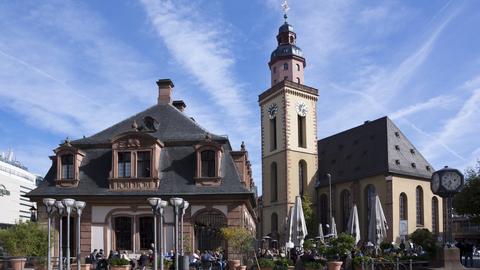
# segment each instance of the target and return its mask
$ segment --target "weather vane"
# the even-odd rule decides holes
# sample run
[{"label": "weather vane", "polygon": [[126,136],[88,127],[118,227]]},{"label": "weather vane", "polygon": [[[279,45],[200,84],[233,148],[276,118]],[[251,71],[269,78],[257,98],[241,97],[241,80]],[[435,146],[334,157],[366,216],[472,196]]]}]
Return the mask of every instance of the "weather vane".
[{"label": "weather vane", "polygon": [[284,1],[281,6],[282,6],[282,8],[284,12],[284,17],[286,23],[288,16],[287,17],[288,10],[291,8],[289,8],[287,0],[284,0]]}]

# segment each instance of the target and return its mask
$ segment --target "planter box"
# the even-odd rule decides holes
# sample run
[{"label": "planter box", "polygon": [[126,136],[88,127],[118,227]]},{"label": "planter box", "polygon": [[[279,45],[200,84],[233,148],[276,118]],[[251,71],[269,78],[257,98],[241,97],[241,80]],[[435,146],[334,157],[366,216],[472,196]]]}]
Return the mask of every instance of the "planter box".
[{"label": "planter box", "polygon": [[122,266],[110,266],[110,270],[128,270],[130,269],[130,265],[126,265]]},{"label": "planter box", "polygon": [[14,258],[10,259],[10,263],[13,269],[14,270],[23,270],[25,268],[26,258]]},{"label": "planter box", "polygon": [[328,270],[340,270],[343,263],[342,261],[329,261],[328,263],[327,261]]}]

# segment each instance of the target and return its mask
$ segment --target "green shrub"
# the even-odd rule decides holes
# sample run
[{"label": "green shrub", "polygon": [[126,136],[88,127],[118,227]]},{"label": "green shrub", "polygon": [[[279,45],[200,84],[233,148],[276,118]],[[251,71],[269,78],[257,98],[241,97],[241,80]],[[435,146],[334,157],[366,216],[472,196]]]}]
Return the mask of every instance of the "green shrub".
[{"label": "green shrub", "polygon": [[311,261],[307,262],[304,263],[304,268],[307,269],[307,268],[310,269],[322,269],[323,265],[321,262]]},{"label": "green shrub", "polygon": [[262,268],[273,268],[275,266],[275,262],[271,259],[262,258],[258,260],[259,266]]},{"label": "green shrub", "polygon": [[287,270],[288,268],[288,266],[290,266],[294,265],[293,261],[286,258],[280,258],[277,260],[273,262],[275,262],[275,266],[274,266],[273,270]]},{"label": "green shrub", "polygon": [[326,253],[327,257],[331,260],[337,260],[346,256],[351,253],[355,246],[355,240],[353,236],[344,233],[340,233],[337,238],[330,240],[330,244],[326,249]]},{"label": "green shrub", "polygon": [[412,241],[414,244],[422,246],[425,251],[430,255],[434,255],[436,250],[436,242],[435,237],[428,229],[422,228],[423,229],[418,229],[411,234],[410,233],[409,237]]},{"label": "green shrub", "polygon": [[380,245],[380,249],[383,251],[384,250],[392,249],[393,247],[393,245],[389,242],[384,241],[384,243],[383,241]]},{"label": "green shrub", "polygon": [[362,262],[364,266],[370,265],[372,261],[372,258],[369,256],[356,256],[353,260],[353,264],[356,266],[362,266]]},{"label": "green shrub", "polygon": [[253,250],[253,246],[254,238],[252,234],[248,229],[241,227],[225,227],[220,229],[223,236],[227,241],[228,245],[233,251],[233,252],[241,255],[243,259],[249,251]]},{"label": "green shrub", "polygon": [[9,228],[0,230],[0,241],[8,254],[11,256],[20,256],[43,257],[47,256],[48,248],[46,243],[48,242],[48,231],[38,223],[27,221],[29,222],[20,222]]},{"label": "green shrub", "polygon": [[130,263],[127,259],[121,258],[111,258],[109,261],[109,265],[114,266],[122,266],[129,265]]}]

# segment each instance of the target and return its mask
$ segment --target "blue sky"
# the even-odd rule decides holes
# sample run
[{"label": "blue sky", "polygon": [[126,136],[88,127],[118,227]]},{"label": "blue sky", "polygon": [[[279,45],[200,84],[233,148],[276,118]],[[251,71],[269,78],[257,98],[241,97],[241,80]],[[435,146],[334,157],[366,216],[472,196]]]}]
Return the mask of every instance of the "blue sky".
[{"label": "blue sky", "polygon": [[[157,93],[155,81],[160,78],[170,78],[175,82],[174,98],[186,100],[188,114],[192,116],[203,126],[216,134],[228,134],[234,148],[239,148],[241,141],[245,141],[253,164],[255,182],[261,186],[260,140],[258,95],[269,87],[268,57],[276,45],[275,36],[282,22],[281,0],[238,1],[190,0],[167,1],[0,1],[0,150],[14,149],[17,157],[34,172],[43,174],[49,169],[52,150],[66,137],[75,138],[91,135],[133,114],[155,104]],[[297,33],[297,44],[302,48],[307,61],[305,84],[319,89],[318,114],[318,135],[322,138],[386,115],[390,116],[399,127],[436,169],[446,165],[462,169],[475,164],[480,155],[480,37],[478,31],[480,24],[480,1],[416,1],[290,0],[289,20]]]}]

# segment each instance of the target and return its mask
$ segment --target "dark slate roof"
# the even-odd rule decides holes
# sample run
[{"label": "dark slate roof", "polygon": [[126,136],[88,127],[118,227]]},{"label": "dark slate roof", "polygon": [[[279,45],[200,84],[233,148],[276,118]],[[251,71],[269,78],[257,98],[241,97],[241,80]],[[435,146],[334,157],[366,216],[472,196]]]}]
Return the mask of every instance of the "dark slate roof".
[{"label": "dark slate roof", "polygon": [[393,122],[387,117],[383,117],[373,121],[368,121],[361,125],[323,139],[318,141],[319,174],[320,185],[326,185],[324,174],[331,173],[333,182],[341,182],[355,180],[377,175],[389,175],[393,174],[409,176],[429,180],[433,171],[433,168]]},{"label": "dark slate roof", "polygon": [[[203,139],[208,131],[203,128],[197,123],[183,113],[179,112],[175,107],[169,104],[159,104],[151,107],[114,125],[100,132],[89,137],[73,141],[72,142],[73,145],[84,144],[88,144],[109,143],[112,137],[127,131],[131,131],[133,122],[136,121],[140,127],[143,123],[144,119],[147,115],[158,121],[159,125],[157,131],[150,134],[163,142],[174,141],[193,141]],[[215,135],[212,135],[212,139],[217,140],[224,140],[227,138]]]},{"label": "dark slate roof", "polygon": [[[222,182],[220,186],[212,187],[197,187],[194,182],[195,164],[194,140],[200,141],[205,139],[206,130],[201,127],[170,105],[156,105],[92,136],[71,142],[85,152],[85,156],[80,167],[80,179],[78,187],[70,188],[56,187],[54,183],[55,161],[45,177],[45,181],[36,189],[27,194],[27,197],[48,196],[156,196],[230,194],[244,194],[254,202],[254,193],[243,186],[233,160],[230,154],[231,148],[228,140],[224,137],[212,135],[212,139],[222,144],[223,153],[221,170]],[[160,156],[160,187],[156,190],[145,191],[141,190],[117,191],[108,189],[108,179],[111,168],[112,149],[102,144],[109,142],[111,138],[123,132],[132,130],[131,125],[134,119],[139,123],[147,115],[155,118],[159,123],[159,131],[150,134],[165,142],[174,141],[178,143],[165,144]],[[177,142],[185,139],[184,143]]]}]

